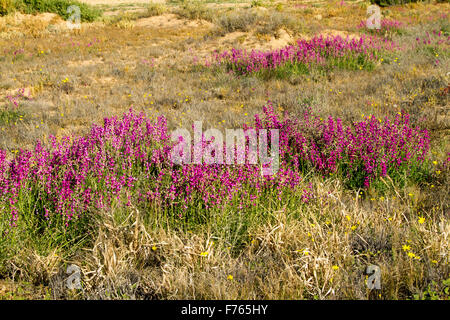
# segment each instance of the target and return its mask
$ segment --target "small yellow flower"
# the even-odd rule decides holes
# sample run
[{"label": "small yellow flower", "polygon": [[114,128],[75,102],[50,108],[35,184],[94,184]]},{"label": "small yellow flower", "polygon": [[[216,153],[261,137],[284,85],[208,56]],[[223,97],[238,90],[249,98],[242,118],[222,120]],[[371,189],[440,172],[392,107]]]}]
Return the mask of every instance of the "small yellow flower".
[{"label": "small yellow flower", "polygon": [[430,261],[434,264],[438,264],[438,261],[436,260],[432,260]]},{"label": "small yellow flower", "polygon": [[350,219],[352,218],[348,215],[345,216],[348,221],[352,220]]},{"label": "small yellow flower", "polygon": [[417,256],[412,252],[408,252],[408,256],[411,258],[415,258]]},{"label": "small yellow flower", "polygon": [[435,165],[437,165],[439,163],[436,161],[431,162]]},{"label": "small yellow flower", "polygon": [[339,268],[339,266],[335,265],[333,266],[332,267],[333,270],[338,270]]},{"label": "small yellow flower", "polygon": [[228,275],[227,278],[229,280],[233,280],[233,276],[232,275]]},{"label": "small yellow flower", "polygon": [[202,252],[199,254],[203,257],[209,256],[207,255],[210,253],[207,252]]},{"label": "small yellow flower", "polygon": [[156,246],[152,246],[151,250],[152,249],[154,251],[158,250],[157,249],[157,247]]},{"label": "small yellow flower", "polygon": [[419,223],[420,224],[426,223],[425,222],[425,218],[423,217],[419,217],[418,221]]},{"label": "small yellow flower", "polygon": [[412,248],[408,245],[403,245],[402,249],[405,251],[408,251]]},{"label": "small yellow flower", "polygon": [[352,231],[356,230],[357,227],[354,225],[351,227],[351,230],[354,230]]}]

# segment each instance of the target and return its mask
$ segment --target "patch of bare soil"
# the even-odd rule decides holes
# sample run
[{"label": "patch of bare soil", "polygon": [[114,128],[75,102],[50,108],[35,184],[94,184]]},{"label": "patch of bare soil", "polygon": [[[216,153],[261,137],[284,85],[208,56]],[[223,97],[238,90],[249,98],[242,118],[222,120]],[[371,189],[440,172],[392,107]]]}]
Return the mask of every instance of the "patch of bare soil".
[{"label": "patch of bare soil", "polygon": [[214,25],[208,21],[202,20],[186,20],[178,18],[175,14],[162,14],[164,15],[155,16],[136,20],[134,25],[137,27],[145,27],[168,28],[191,27],[211,27]]},{"label": "patch of bare soil", "polygon": [[292,44],[295,42],[295,38],[284,29],[279,29],[275,36],[257,37],[254,33],[240,32],[233,32],[226,35],[217,40],[217,44],[213,45],[213,50],[220,47],[225,47],[230,46],[237,43],[241,46],[248,49],[263,50],[268,50],[281,48]]},{"label": "patch of bare soil", "polygon": [[139,8],[131,7],[129,8],[123,8],[120,10],[111,11],[107,11],[103,12],[103,16],[115,16],[125,12],[128,13],[137,13],[142,12],[140,13],[146,12],[146,9],[142,8]]},{"label": "patch of bare soil", "polygon": [[356,39],[362,38],[361,37],[361,36],[357,34],[339,30],[331,29],[326,29],[319,33],[324,36],[339,36],[343,38]]}]

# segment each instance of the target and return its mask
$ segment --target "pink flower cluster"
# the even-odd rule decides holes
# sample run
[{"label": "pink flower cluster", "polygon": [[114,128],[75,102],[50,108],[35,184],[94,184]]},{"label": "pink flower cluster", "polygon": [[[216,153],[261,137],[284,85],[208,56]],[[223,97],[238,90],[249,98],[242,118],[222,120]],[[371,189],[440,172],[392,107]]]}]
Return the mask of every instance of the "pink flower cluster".
[{"label": "pink flower cluster", "polygon": [[31,98],[25,95],[25,90],[24,88],[20,88],[15,95],[11,95],[5,96],[13,107],[14,108],[18,108],[19,106],[20,100],[23,99],[30,100]]},{"label": "pink flower cluster", "polygon": [[421,38],[419,37],[416,38],[416,44],[419,45],[425,45],[440,46],[442,45],[446,46],[450,45],[450,36],[445,36],[443,32],[434,30],[430,33],[431,32],[426,32],[425,36]]},{"label": "pink flower cluster", "polygon": [[367,28],[367,20],[362,20],[358,26],[357,28],[360,29],[364,29],[371,32],[380,33],[384,34],[386,32],[395,31],[399,31],[405,25],[401,22],[396,20],[386,19],[384,18],[380,20],[380,29],[371,29]]},{"label": "pink flower cluster", "polygon": [[429,149],[430,140],[427,131],[411,126],[409,115],[403,114],[398,114],[393,121],[386,119],[382,120],[370,117],[346,127],[341,120],[329,117],[325,122],[306,113],[303,119],[294,121],[298,124],[290,127],[306,128],[311,134],[309,138],[304,136],[305,129],[298,131],[294,134],[295,140],[290,135],[291,147],[294,151],[290,151],[292,156],[297,158],[296,163],[307,161],[320,171],[326,173],[334,173],[339,172],[347,178],[351,178],[355,175],[364,175],[364,187],[369,187],[370,183],[378,177],[383,176],[396,170],[408,170],[408,166],[415,162],[419,163],[423,161]]},{"label": "pink flower cluster", "polygon": [[266,69],[274,69],[287,64],[303,64],[307,66],[316,65],[324,65],[331,60],[343,61],[359,59],[359,63],[377,60],[380,51],[386,49],[392,49],[395,47],[394,43],[387,40],[381,40],[375,37],[363,35],[359,39],[339,36],[330,36],[324,37],[321,35],[308,40],[302,39],[297,40],[296,45],[288,46],[284,48],[266,52],[257,50],[253,50],[249,52],[245,50],[232,49],[231,52],[226,51],[220,54],[216,54],[215,59],[219,64],[225,64],[230,69],[239,74],[247,74]]},{"label": "pink flower cluster", "polygon": [[[245,163],[240,165],[212,164],[174,164],[171,160],[171,152],[174,146],[168,131],[166,119],[162,116],[153,122],[143,114],[136,114],[131,110],[120,118],[105,118],[103,126],[94,125],[88,135],[81,137],[51,138],[51,145],[45,146],[39,141],[32,151],[21,150],[12,160],[7,160],[7,153],[0,149],[0,217],[9,216],[11,225],[16,225],[21,212],[30,212],[45,221],[60,215],[66,224],[86,213],[109,207],[116,201],[126,205],[144,203],[160,206],[184,208],[216,208],[231,204],[238,209],[255,204],[259,197],[271,195],[281,200],[284,192],[300,189],[304,203],[314,197],[311,185],[302,190],[302,177],[306,170],[314,170],[323,173],[337,172],[347,167],[346,174],[354,174],[356,169],[364,175],[366,187],[374,179],[395,170],[406,168],[414,161],[423,161],[429,147],[428,133],[410,125],[408,115],[399,115],[392,121],[385,118],[382,122],[372,117],[345,127],[341,120],[330,117],[325,122],[307,112],[300,118],[278,117],[269,101],[262,116],[255,116],[254,129],[279,129],[279,170],[272,176],[261,175],[261,165]],[[251,128],[244,125],[244,130]]]}]

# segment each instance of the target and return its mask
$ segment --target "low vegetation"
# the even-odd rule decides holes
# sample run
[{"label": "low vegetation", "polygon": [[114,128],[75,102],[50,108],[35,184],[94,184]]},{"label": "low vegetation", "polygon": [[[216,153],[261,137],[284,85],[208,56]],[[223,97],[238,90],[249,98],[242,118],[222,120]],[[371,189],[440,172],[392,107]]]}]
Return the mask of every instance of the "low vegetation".
[{"label": "low vegetation", "polygon": [[[124,3],[92,6],[85,0],[87,13],[79,30],[68,30],[63,20],[66,1],[0,1],[0,116],[0,299],[10,299],[449,299],[450,260],[449,187],[450,183],[449,96],[449,31],[447,2],[423,2],[383,7],[380,31],[364,24],[369,1],[275,2],[266,1],[206,2],[171,1],[153,5]],[[171,133],[180,128],[192,133],[194,121],[202,121],[204,129],[267,129],[268,152],[275,150],[270,129],[279,129],[279,168],[264,175],[273,163],[258,164],[246,160],[242,165],[172,163],[173,151],[184,139],[172,140]],[[69,289],[64,285],[69,265],[80,267],[82,289]],[[369,289],[367,266],[376,264],[381,270],[381,289]],[[211,156],[226,148],[219,143]],[[200,144],[212,146],[206,136]]]}]

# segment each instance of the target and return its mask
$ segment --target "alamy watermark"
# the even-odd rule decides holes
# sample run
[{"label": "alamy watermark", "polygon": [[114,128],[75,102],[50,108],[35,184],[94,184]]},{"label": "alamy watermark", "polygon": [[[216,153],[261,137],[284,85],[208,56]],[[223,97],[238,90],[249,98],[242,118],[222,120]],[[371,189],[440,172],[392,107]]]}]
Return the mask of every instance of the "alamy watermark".
[{"label": "alamy watermark", "polygon": [[67,8],[67,13],[71,16],[69,16],[67,21],[66,22],[67,28],[71,30],[77,29],[81,29],[81,11],[78,5],[72,5]]},{"label": "alamy watermark", "polygon": [[366,25],[368,29],[380,29],[381,27],[381,11],[379,6],[375,5],[370,5],[367,9],[367,15],[369,15],[368,19],[366,21]]},{"label": "alamy watermark", "polygon": [[[181,128],[174,131],[171,135],[172,142],[176,142],[171,154],[172,162],[176,164],[225,164],[229,165],[258,164],[258,158],[262,170],[261,172],[263,176],[274,175],[279,169],[279,129],[262,129],[258,130],[254,129],[225,129],[226,142],[224,146],[224,138],[222,132],[216,129],[209,129],[204,132],[202,132],[202,121],[195,121],[193,126],[194,138],[192,141],[190,132],[186,129]],[[270,148],[269,145],[269,136],[270,138]]]},{"label": "alamy watermark", "polygon": [[66,280],[66,287],[71,290],[74,289],[82,289],[81,284],[81,271],[79,267],[76,265],[73,264],[69,265],[65,273],[69,275],[69,276]]},{"label": "alamy watermark", "polygon": [[381,270],[379,266],[375,265],[368,265],[366,269],[366,274],[368,275],[367,282],[366,284],[369,289],[374,290],[372,289],[377,289],[377,290],[381,289]]}]

